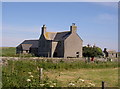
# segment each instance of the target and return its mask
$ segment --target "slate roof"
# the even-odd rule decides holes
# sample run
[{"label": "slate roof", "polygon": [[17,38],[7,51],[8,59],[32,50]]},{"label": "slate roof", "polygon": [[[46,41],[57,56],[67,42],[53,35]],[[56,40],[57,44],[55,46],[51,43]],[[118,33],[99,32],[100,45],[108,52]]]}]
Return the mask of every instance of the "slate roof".
[{"label": "slate roof", "polygon": [[38,48],[38,40],[26,40],[24,41],[19,45],[16,47],[22,47],[23,50],[29,50],[30,46],[32,48]]},{"label": "slate roof", "polygon": [[46,32],[44,35],[47,41],[48,40],[59,41],[64,40],[72,33],[69,31],[65,31],[67,32]]}]

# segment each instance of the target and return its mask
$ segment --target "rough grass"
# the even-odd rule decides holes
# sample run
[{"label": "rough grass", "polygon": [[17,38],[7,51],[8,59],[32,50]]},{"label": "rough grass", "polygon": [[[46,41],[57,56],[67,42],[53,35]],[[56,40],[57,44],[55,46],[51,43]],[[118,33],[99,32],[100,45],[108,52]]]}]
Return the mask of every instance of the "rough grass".
[{"label": "rough grass", "polygon": [[3,56],[10,57],[15,56],[16,52],[16,48],[14,47],[0,47],[0,52],[1,56]]},{"label": "rough grass", "polygon": [[34,55],[30,54],[16,54],[16,47],[0,47],[0,56],[7,57],[34,57]]},{"label": "rough grass", "polygon": [[[101,87],[101,82],[104,81],[105,81],[105,86],[108,87],[113,87],[118,86],[118,68],[109,68],[107,69],[78,69],[62,70],[63,71],[50,70],[46,72],[45,72],[51,80],[53,79],[57,79],[60,83],[59,87],[60,86],[62,86],[67,87],[70,82],[74,83],[76,85],[74,86],[81,87],[90,87],[90,84],[89,83],[95,84],[94,88],[95,87]],[[84,80],[83,82],[81,81]]]},{"label": "rough grass", "polygon": [[[58,63],[44,62],[29,60],[11,61],[9,60],[7,65],[5,66],[3,66],[2,77],[3,86],[6,87],[29,87],[27,86],[34,87],[40,87],[40,83],[44,84],[44,87],[53,87],[53,85],[56,87],[77,87],[100,87],[101,85],[101,81],[105,81],[106,86],[109,87],[113,87],[118,86],[118,69],[117,64],[116,62],[112,62],[102,63],[104,62],[96,63],[86,63],[82,62],[72,63]],[[43,69],[43,78],[42,82],[40,82],[39,81],[39,72],[38,67],[42,67]],[[31,75],[35,76],[32,78],[29,77],[31,76],[27,73],[31,71]],[[31,82],[27,82],[26,80],[31,78]],[[93,85],[89,84],[92,83]],[[56,85],[53,84],[55,83]],[[83,80],[85,81],[82,81]],[[74,85],[71,85],[72,84]]]}]

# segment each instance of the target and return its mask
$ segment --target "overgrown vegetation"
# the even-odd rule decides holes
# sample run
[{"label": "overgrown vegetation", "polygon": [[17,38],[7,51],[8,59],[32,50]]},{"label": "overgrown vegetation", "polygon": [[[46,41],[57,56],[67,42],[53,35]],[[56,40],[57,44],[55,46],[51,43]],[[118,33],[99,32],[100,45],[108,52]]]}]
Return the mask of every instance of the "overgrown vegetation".
[{"label": "overgrown vegetation", "polygon": [[[28,60],[7,60],[9,61],[3,60],[4,64],[2,68],[2,82],[4,87],[100,87],[101,85],[101,81],[105,81],[107,82],[107,86],[110,87],[118,86],[118,80],[117,82],[118,76],[118,71],[117,73],[118,67],[118,63],[116,62],[105,62],[95,61],[94,63],[90,63],[82,61],[76,62],[67,63],[63,61],[62,61],[58,63],[52,63],[51,61],[39,60],[29,60],[29,57],[30,57],[34,56],[30,54],[26,54],[16,55],[15,52],[16,49],[13,47],[2,47],[4,48],[0,48],[2,56],[11,57],[19,57],[19,58],[23,57],[27,57],[28,59]],[[43,77],[41,81],[39,79],[39,68],[43,68]],[[114,82],[113,80],[114,78]]]},{"label": "overgrown vegetation", "polygon": [[[91,71],[93,70],[97,71],[95,73],[99,72],[99,70],[104,70],[105,67],[106,69],[106,73],[107,73],[109,73],[104,75],[104,72],[101,71],[102,74],[98,77],[102,77],[106,75],[107,75],[108,78],[111,75],[108,74],[112,74],[111,76],[114,76],[115,78],[114,71],[113,73],[111,69],[109,72],[107,72],[107,69],[115,68],[116,70],[117,66],[117,63],[115,62],[102,62],[90,63],[86,63],[82,61],[81,62],[67,63],[61,62],[59,63],[45,62],[34,60],[23,60],[15,61],[9,60],[7,64],[3,66],[2,77],[3,86],[6,87],[39,87],[43,86],[44,87],[58,87],[67,86],[65,87],[73,86],[73,88],[75,83],[77,87],[78,86],[81,87],[85,86],[86,87],[88,86],[95,87],[91,85],[88,83],[99,82],[100,82],[101,85],[101,81],[93,80],[90,78],[92,80],[90,80],[86,78],[89,74],[90,76],[94,77],[96,75],[92,75],[91,72],[88,73],[88,75],[84,76],[84,79],[81,75],[82,74],[83,76],[84,74],[85,73],[80,70],[86,70],[86,72],[91,70]],[[38,68],[43,68],[43,79],[40,83],[39,80],[39,72]],[[69,75],[74,78],[70,80],[69,79],[68,77],[68,81],[63,78],[61,78],[59,79],[60,76],[64,76],[62,75],[66,76],[70,76]],[[77,77],[75,76],[74,75],[71,70],[75,71],[76,69],[76,72]],[[68,71],[69,73],[62,74],[62,72]],[[117,86],[117,84],[113,85],[109,85],[112,86]],[[81,81],[85,80],[85,82],[84,83]],[[98,85],[94,85],[96,86],[100,86],[99,83]],[[81,74],[78,73],[77,72],[80,71],[80,73]],[[71,71],[72,74],[70,74],[70,71]],[[110,80],[112,80],[111,78]],[[107,81],[106,79],[105,81]],[[84,80],[81,80],[82,79]],[[28,80],[30,81],[27,81]],[[65,83],[62,83],[63,82]]]},{"label": "overgrown vegetation", "polygon": [[15,56],[15,49],[16,51],[15,47],[0,47],[0,52],[1,56]]},{"label": "overgrown vegetation", "polygon": [[83,56],[86,57],[98,57],[103,56],[103,54],[101,48],[94,46],[95,47],[91,47],[87,46],[89,47],[85,46],[83,48]]},{"label": "overgrown vegetation", "polygon": [[16,54],[16,48],[14,47],[0,47],[0,56],[7,57],[34,57],[34,55],[30,54]]}]

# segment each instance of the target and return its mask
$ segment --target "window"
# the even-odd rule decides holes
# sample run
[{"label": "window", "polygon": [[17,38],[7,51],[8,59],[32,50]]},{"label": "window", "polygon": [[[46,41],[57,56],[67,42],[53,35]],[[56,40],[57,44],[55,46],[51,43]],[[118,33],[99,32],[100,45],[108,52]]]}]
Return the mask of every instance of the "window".
[{"label": "window", "polygon": [[79,54],[79,52],[76,52],[76,54]]},{"label": "window", "polygon": [[79,58],[79,52],[76,52],[76,57]]}]

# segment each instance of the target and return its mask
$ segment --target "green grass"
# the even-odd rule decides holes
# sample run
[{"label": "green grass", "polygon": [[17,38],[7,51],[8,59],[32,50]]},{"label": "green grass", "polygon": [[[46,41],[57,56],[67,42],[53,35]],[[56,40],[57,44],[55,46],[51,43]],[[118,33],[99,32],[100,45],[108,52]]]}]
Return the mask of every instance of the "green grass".
[{"label": "green grass", "polygon": [[[76,69],[64,70],[60,71],[52,70],[47,71],[46,73],[50,79],[50,80],[55,79],[56,79],[60,82],[60,86],[62,86],[67,87],[70,82],[74,83],[77,87],[88,87],[90,86],[89,83],[92,83],[96,85],[93,87],[101,87],[101,82],[104,81],[105,81],[105,86],[108,87],[114,87],[118,86],[118,69],[116,68],[109,68],[107,69]],[[84,80],[84,82],[80,81],[80,79]]]},{"label": "green grass", "polygon": [[16,52],[16,48],[14,47],[0,47],[0,54],[3,56],[8,56],[6,57],[11,56],[9,57],[14,56],[15,56]]},{"label": "green grass", "polygon": [[[104,62],[92,63],[85,63],[81,61],[82,62],[66,63],[63,62],[59,63],[44,62],[32,60],[25,60],[13,61],[9,60],[7,65],[5,66],[3,66],[2,77],[3,86],[6,87],[26,87],[30,86],[33,87],[38,87],[42,86],[39,84],[44,84],[45,87],[53,86],[58,87],[69,87],[71,82],[72,83],[75,84],[76,87],[88,87],[93,86],[88,83],[92,83],[96,85],[93,87],[100,87],[101,85],[101,81],[105,81],[107,87],[113,87],[118,86],[118,80],[117,82],[118,76],[118,67],[116,62],[110,62],[102,63]],[[42,82],[39,82],[39,72],[38,67],[42,67],[43,69],[43,78]],[[30,75],[30,73],[29,75],[28,72],[31,72],[31,76],[32,75],[35,77],[31,78]],[[25,80],[30,79],[31,79],[31,82],[28,82]],[[80,79],[83,79],[84,81],[83,83]],[[55,83],[56,85],[53,84]]]},{"label": "green grass", "polygon": [[34,57],[34,55],[30,54],[16,54],[16,47],[0,47],[0,56],[7,57]]}]

